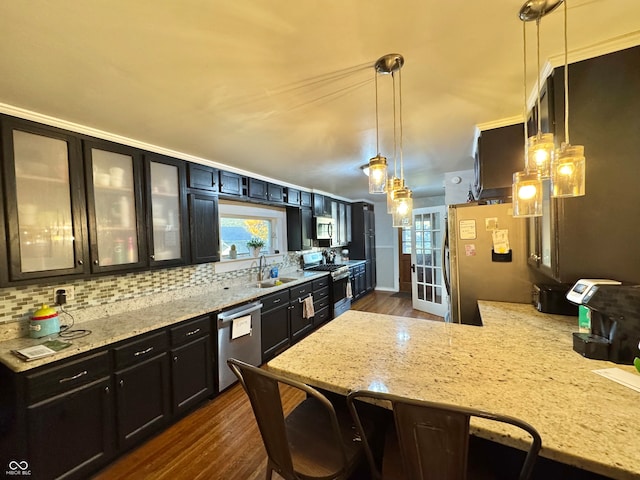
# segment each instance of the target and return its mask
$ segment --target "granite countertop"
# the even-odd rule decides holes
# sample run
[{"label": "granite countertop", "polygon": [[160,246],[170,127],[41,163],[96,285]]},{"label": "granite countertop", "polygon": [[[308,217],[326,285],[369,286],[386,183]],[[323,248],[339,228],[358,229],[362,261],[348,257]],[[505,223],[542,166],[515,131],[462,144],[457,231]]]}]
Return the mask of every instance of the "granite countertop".
[{"label": "granite countertop", "polygon": [[[615,478],[640,478],[640,393],[591,372],[596,369],[616,367],[633,373],[634,367],[583,358],[572,350],[572,332],[577,330],[577,318],[539,313],[530,305],[479,301],[484,327],[479,327],[353,311],[347,312],[321,328],[268,363],[270,369],[313,385],[343,394],[359,389],[385,391],[402,396],[462,405],[514,416],[532,424],[542,436],[542,456]],[[498,425],[473,422],[473,431],[480,436],[522,449],[527,435]]]},{"label": "granite countertop", "polygon": [[[283,272],[281,277],[296,279],[281,285],[268,288],[259,288],[247,284],[231,286],[227,288],[212,288],[209,292],[160,304],[113,315],[102,317],[76,324],[73,328],[90,330],[91,334],[85,337],[69,340],[73,345],[50,356],[28,362],[21,360],[10,351],[40,344],[49,339],[60,338],[56,335],[37,339],[21,338],[0,342],[0,362],[15,372],[20,372],[28,370],[130,338],[154,330],[243,303],[307,281],[330,274],[326,272],[297,272]],[[68,321],[63,316],[60,321]]]}]

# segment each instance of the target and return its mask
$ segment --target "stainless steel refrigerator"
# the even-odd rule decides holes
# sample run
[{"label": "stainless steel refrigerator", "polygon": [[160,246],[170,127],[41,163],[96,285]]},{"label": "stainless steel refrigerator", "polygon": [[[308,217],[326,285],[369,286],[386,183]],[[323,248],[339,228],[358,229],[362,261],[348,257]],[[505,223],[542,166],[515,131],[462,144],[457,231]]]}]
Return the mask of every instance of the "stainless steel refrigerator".
[{"label": "stainless steel refrigerator", "polygon": [[471,203],[449,206],[448,211],[444,253],[445,279],[450,305],[446,321],[466,324],[481,325],[477,304],[477,300],[488,300],[521,303],[531,303],[532,276],[527,265],[526,219],[512,217],[512,204],[479,205]]}]

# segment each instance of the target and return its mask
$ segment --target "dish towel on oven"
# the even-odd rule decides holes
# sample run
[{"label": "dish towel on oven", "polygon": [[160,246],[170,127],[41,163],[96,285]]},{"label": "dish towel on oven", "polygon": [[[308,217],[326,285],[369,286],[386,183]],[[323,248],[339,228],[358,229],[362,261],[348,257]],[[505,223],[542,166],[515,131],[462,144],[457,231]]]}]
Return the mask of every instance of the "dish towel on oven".
[{"label": "dish towel on oven", "polygon": [[313,298],[311,294],[304,299],[303,304],[303,318],[307,319],[313,317],[315,313],[313,303]]},{"label": "dish towel on oven", "polygon": [[348,280],[346,284],[346,298],[352,299],[353,297],[351,282]]}]

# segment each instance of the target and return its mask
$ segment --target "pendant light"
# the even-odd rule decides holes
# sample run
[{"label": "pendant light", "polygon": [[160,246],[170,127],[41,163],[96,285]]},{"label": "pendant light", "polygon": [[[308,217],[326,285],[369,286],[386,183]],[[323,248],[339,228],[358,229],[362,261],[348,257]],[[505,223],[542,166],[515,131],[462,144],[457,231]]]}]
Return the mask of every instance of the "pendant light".
[{"label": "pendant light", "polygon": [[[542,180],[538,171],[530,172],[526,170],[513,174],[512,194],[513,212],[513,217],[529,217],[542,216]],[[529,153],[527,111],[527,84],[526,80],[527,76],[526,47],[526,25],[523,21],[523,85],[524,89],[523,100],[524,132],[524,149],[525,167],[528,163]]]},{"label": "pendant light", "polygon": [[537,134],[528,139],[528,151],[526,169],[529,172],[536,172],[541,176],[546,178],[550,176],[550,167],[553,160],[555,147],[554,142],[554,135],[551,133],[543,133],[541,125],[540,104],[540,26],[541,14],[536,19],[536,32],[537,44],[536,48],[537,56],[537,79],[536,83],[537,99]]},{"label": "pendant light", "polygon": [[376,109],[376,147],[377,155],[369,160],[369,171],[368,175],[369,181],[369,193],[374,194],[380,194],[385,193],[387,178],[387,161],[385,157],[380,155],[379,142],[379,127],[378,104],[378,84],[377,80],[378,74],[377,69],[374,78],[375,79]]},{"label": "pendant light", "polygon": [[584,146],[577,145],[573,147],[570,143],[569,134],[569,106],[568,83],[568,58],[567,35],[567,2],[565,0],[564,5],[564,87],[565,109],[565,139],[561,146],[556,152],[555,157],[551,165],[551,175],[552,197],[572,197],[585,195],[585,175],[586,163],[584,153]]},{"label": "pendant light", "polygon": [[[393,209],[392,214],[393,226],[398,228],[411,227],[413,224],[413,207],[412,192],[405,184],[403,158],[403,132],[402,109],[402,91],[401,68],[404,62],[396,59],[397,70],[392,70],[394,103],[394,157],[395,159],[396,143],[398,144],[398,148],[400,160],[400,181],[397,188],[393,189]],[[396,75],[396,71],[398,78],[398,94],[397,92],[398,104],[399,134],[396,138]],[[395,141],[398,137],[398,142]],[[403,57],[397,56],[401,59]]]}]

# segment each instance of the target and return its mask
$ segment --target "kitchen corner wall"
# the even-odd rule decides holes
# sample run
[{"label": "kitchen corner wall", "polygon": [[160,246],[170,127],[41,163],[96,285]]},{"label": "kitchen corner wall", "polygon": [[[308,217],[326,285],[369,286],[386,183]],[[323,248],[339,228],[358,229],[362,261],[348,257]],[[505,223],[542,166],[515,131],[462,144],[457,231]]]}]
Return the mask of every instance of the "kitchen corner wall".
[{"label": "kitchen corner wall", "polygon": [[[120,313],[195,295],[230,286],[246,284],[256,277],[257,266],[228,271],[231,263],[225,265],[224,272],[216,272],[217,263],[210,263],[189,266],[96,277],[88,279],[66,280],[4,288],[0,288],[0,341],[28,335],[28,322],[31,315],[44,304],[52,305],[54,288],[62,286],[74,286],[74,298],[64,310],[71,314],[76,323],[109,316]],[[280,263],[273,264],[283,271],[300,267],[300,253],[290,252],[285,255]],[[68,323],[70,319],[62,314],[60,323]]]}]

